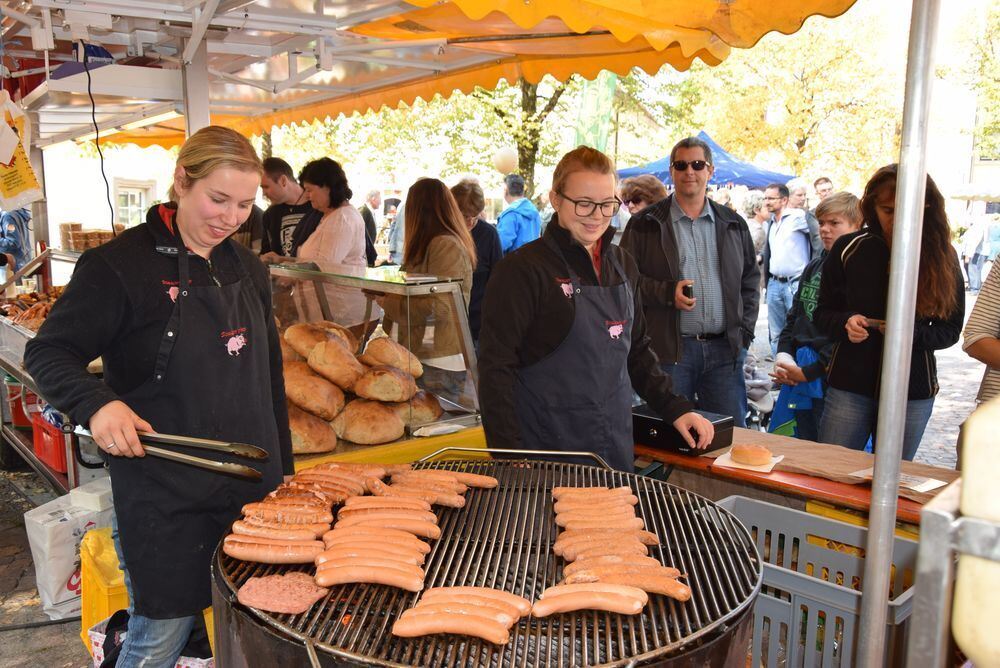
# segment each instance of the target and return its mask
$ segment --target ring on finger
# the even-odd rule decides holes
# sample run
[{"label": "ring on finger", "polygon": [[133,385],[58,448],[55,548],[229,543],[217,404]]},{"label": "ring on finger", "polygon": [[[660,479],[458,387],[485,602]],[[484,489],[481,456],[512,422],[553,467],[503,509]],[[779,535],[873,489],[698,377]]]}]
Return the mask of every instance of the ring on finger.
[{"label": "ring on finger", "polygon": [[116,449],[116,444],[112,442],[113,443],[110,443],[106,446],[109,451],[113,449]]}]

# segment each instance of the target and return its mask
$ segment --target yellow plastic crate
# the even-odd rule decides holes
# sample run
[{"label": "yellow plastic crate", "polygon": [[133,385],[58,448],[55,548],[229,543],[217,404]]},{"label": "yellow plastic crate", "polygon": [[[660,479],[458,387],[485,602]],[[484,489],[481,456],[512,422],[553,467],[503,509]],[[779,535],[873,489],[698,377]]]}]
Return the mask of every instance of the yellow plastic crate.
[{"label": "yellow plastic crate", "polygon": [[91,649],[88,630],[117,611],[128,607],[128,597],[122,572],[119,567],[110,528],[100,528],[87,531],[80,544],[81,570],[81,597],[82,601],[81,620],[81,637],[89,653]]},{"label": "yellow plastic crate", "polygon": [[[101,528],[88,531],[82,540],[80,549],[81,561],[81,637],[89,653],[91,648],[88,630],[98,623],[108,618],[117,611],[128,607],[128,596],[124,581],[124,575],[119,566],[110,528]],[[204,612],[204,619],[210,644],[214,653],[214,628],[212,610],[209,606]]]},{"label": "yellow plastic crate", "polygon": [[[817,515],[834,519],[857,526],[868,527],[868,521],[867,514],[862,511],[834,506],[825,502],[811,500],[806,502],[806,512]],[[919,541],[919,526],[897,521],[895,533],[898,537]]]}]

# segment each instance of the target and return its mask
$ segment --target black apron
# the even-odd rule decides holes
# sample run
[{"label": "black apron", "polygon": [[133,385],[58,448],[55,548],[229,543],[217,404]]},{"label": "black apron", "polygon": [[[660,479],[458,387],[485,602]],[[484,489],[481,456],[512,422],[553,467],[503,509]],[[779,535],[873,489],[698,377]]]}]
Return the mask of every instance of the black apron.
[{"label": "black apron", "polygon": [[110,457],[110,471],[123,557],[131,580],[134,612],[150,618],[165,619],[196,614],[211,604],[210,562],[213,551],[244,503],[258,500],[282,481],[282,466],[271,394],[267,323],[259,295],[244,265],[227,240],[214,251],[234,254],[241,278],[230,286],[190,286],[188,254],[178,232],[179,293],[158,350],[153,378],[120,398],[159,432],[253,444],[266,450],[270,456],[266,462],[252,462],[205,450],[173,448],[196,456],[251,465],[263,471],[263,480],[254,482],[152,457],[136,458]]},{"label": "black apron", "polygon": [[[566,264],[571,283],[571,292],[567,296],[575,301],[574,321],[568,335],[554,351],[540,361],[518,370],[514,388],[515,409],[521,430],[521,448],[570,451],[591,451],[601,456],[615,469],[632,473],[634,469],[634,443],[632,437],[632,390],[628,368],[634,305],[633,291],[626,278],[621,285],[611,287],[583,285],[555,241],[546,236],[543,241],[556,251]],[[611,262],[619,276],[626,277],[620,263],[612,251]],[[558,459],[594,465],[594,459]]]}]

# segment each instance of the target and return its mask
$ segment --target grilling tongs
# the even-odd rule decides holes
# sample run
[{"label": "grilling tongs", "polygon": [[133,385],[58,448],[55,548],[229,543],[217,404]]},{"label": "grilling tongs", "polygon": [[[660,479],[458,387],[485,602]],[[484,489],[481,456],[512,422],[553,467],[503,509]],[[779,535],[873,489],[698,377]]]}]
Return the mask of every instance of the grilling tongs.
[{"label": "grilling tongs", "polygon": [[[262,479],[262,473],[258,470],[242,464],[215,461],[159,447],[154,444],[173,445],[225,453],[260,461],[268,459],[268,452],[251,444],[220,441],[159,433],[138,432],[139,439],[148,455],[220,473],[256,480]],[[74,430],[76,434],[93,438],[91,432],[77,425]]]}]

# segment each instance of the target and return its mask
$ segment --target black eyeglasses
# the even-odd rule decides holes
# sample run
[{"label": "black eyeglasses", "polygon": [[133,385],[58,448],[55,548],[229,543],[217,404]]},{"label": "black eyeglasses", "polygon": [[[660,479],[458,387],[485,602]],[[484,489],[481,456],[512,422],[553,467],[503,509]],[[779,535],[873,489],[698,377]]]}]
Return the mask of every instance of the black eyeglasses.
[{"label": "black eyeglasses", "polygon": [[602,216],[610,218],[618,213],[623,202],[617,197],[612,201],[596,202],[589,200],[581,199],[579,200],[571,198],[561,192],[556,191],[560,196],[574,204],[574,211],[577,216],[582,217],[588,217],[592,216],[599,206]]},{"label": "black eyeglasses", "polygon": [[675,160],[672,164],[673,168],[679,171],[683,172],[687,170],[689,166],[696,171],[703,171],[709,163],[704,160],[684,161],[686,160]]}]

